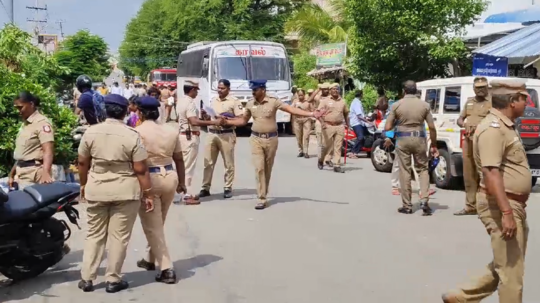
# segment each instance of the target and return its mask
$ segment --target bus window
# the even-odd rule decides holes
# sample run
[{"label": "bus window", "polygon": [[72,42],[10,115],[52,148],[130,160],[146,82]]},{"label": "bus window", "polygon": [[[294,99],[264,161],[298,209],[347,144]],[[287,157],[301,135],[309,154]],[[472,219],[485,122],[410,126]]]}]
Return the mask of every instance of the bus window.
[{"label": "bus window", "polygon": [[248,80],[248,72],[247,61],[246,57],[218,57],[216,61],[217,73],[217,79],[240,80]]},{"label": "bus window", "polygon": [[287,66],[286,58],[257,57],[251,57],[253,79],[260,79],[282,81],[289,81],[289,76]]}]

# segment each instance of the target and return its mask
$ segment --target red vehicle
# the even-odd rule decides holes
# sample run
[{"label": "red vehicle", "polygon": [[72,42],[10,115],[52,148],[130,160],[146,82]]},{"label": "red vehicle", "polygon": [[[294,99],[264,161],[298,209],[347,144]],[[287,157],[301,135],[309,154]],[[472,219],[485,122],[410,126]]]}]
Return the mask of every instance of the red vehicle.
[{"label": "red vehicle", "polygon": [[[360,151],[366,153],[369,158],[371,155],[372,147],[375,140],[375,133],[379,124],[382,122],[384,116],[382,111],[376,110],[375,112],[368,115],[367,120],[374,121],[374,125],[368,128],[364,135],[364,143]],[[342,155],[345,156],[352,151],[353,146],[356,143],[357,137],[352,129],[345,129],[345,133],[344,140],[342,147]]]},{"label": "red vehicle", "polygon": [[155,84],[159,87],[160,86],[172,86],[174,90],[177,86],[177,70],[172,68],[163,68],[159,69],[152,70],[148,75],[147,80],[149,86]]}]

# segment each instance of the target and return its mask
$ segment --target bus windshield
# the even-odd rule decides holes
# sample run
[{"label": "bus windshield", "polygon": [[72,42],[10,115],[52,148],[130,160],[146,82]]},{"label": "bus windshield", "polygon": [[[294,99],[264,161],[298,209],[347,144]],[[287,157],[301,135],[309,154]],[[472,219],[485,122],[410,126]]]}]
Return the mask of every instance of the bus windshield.
[{"label": "bus windshield", "polygon": [[217,57],[217,78],[221,79],[238,80],[264,79],[271,81],[289,81],[287,62],[285,58],[262,57]]},{"label": "bus windshield", "polygon": [[176,73],[170,73],[154,72],[152,77],[151,81],[175,81],[177,80]]}]

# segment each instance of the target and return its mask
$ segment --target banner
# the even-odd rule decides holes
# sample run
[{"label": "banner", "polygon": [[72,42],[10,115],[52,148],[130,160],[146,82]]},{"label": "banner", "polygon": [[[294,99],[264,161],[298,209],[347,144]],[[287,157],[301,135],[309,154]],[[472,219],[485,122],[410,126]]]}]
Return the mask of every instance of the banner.
[{"label": "banner", "polygon": [[333,44],[325,44],[318,47],[316,53],[316,67],[327,67],[342,66],[344,62],[346,51],[346,43],[335,43]]},{"label": "banner", "polygon": [[503,77],[508,77],[508,58],[502,57],[495,57],[482,54],[475,54],[473,60],[473,65],[472,76],[480,76]]}]

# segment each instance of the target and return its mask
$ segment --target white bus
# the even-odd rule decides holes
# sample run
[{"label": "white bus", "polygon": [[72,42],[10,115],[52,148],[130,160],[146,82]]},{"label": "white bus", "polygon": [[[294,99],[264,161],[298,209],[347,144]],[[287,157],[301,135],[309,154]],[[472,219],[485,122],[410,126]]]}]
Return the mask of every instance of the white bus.
[{"label": "white bus", "polygon": [[[217,94],[217,87],[219,79],[228,79],[231,83],[231,94],[242,101],[244,105],[252,98],[252,92],[249,87],[249,80],[267,79],[267,94],[278,98],[287,104],[291,104],[292,95],[291,90],[291,74],[289,62],[285,48],[282,44],[262,41],[224,41],[222,42],[200,42],[189,45],[186,50],[181,53],[178,60],[177,71],[178,97],[184,96],[183,87],[185,80],[197,80],[200,85],[199,94],[197,98],[198,105],[202,101],[206,106],[210,106],[210,102]],[[283,129],[289,129],[290,114],[278,110],[277,121]]]}]

